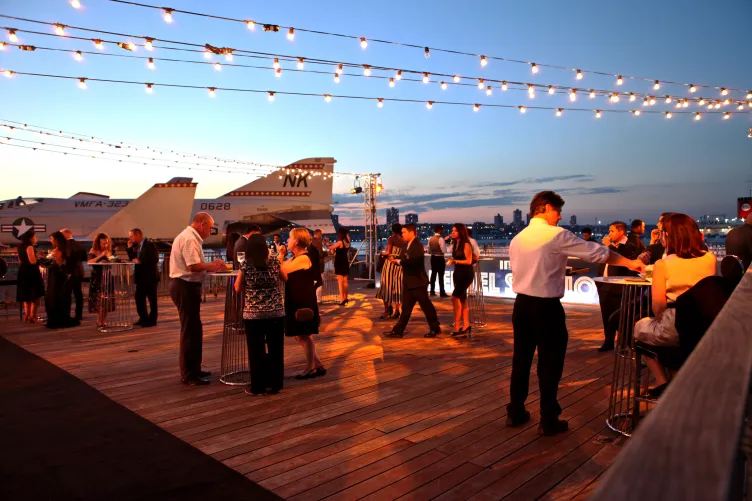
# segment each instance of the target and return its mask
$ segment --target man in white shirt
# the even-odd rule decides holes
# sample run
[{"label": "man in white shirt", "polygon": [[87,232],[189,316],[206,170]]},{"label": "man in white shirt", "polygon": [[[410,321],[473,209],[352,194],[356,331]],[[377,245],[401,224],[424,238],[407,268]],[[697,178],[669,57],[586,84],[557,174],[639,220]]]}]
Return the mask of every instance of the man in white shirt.
[{"label": "man in white shirt", "polygon": [[180,321],[180,361],[181,379],[184,384],[195,385],[209,385],[210,372],[201,370],[203,333],[200,312],[203,280],[207,271],[218,272],[227,269],[223,260],[216,260],[210,263],[205,262],[202,246],[203,240],[210,235],[214,222],[209,213],[199,212],[194,216],[192,224],[177,236],[173,242],[170,258],[171,298],[178,309]]},{"label": "man in white shirt", "polygon": [[431,273],[430,282],[430,295],[435,297],[435,285],[437,278],[439,283],[440,297],[448,297],[445,291],[444,276],[446,266],[445,257],[447,251],[446,246],[446,242],[443,236],[443,225],[436,225],[434,229],[435,233],[428,241],[428,245],[430,256]]},{"label": "man in white shirt", "polygon": [[533,216],[529,225],[512,240],[509,252],[513,278],[513,290],[517,295],[513,309],[514,350],[509,403],[507,407],[507,426],[519,426],[530,420],[530,413],[525,410],[525,401],[528,395],[530,369],[537,346],[541,417],[539,432],[547,436],[568,430],[568,422],[560,419],[561,409],[557,400],[558,385],[562,374],[568,338],[564,311],[559,299],[564,296],[567,258],[573,256],[592,262],[603,262],[625,266],[634,270],[645,269],[641,261],[631,261],[603,246],[593,242],[588,242],[557,226],[565,200],[552,191],[544,191],[535,195],[530,206],[530,212]]}]

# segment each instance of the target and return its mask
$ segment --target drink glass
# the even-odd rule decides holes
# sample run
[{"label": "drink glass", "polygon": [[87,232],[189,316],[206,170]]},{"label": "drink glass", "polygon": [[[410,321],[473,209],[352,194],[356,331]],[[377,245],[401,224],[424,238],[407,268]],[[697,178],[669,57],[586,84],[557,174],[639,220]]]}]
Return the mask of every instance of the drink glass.
[{"label": "drink glass", "polygon": [[238,262],[242,265],[245,261],[245,252],[238,252],[236,258],[237,256]]}]

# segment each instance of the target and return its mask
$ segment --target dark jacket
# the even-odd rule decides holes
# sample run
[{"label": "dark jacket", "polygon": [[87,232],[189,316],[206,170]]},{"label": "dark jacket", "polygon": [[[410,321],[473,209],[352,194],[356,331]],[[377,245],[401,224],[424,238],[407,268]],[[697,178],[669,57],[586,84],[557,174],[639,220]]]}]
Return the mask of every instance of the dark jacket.
[{"label": "dark jacket", "polygon": [[748,224],[743,225],[728,232],[726,239],[726,254],[736,256],[742,261],[745,268],[749,268],[752,258],[752,225]]},{"label": "dark jacket", "polygon": [[[618,246],[610,245],[609,249],[617,253],[630,260],[636,259],[639,254],[635,245],[628,241],[624,244]],[[608,276],[634,276],[637,274],[625,267],[610,265],[607,266]]]},{"label": "dark jacket", "polygon": [[88,255],[86,249],[80,243],[73,239],[67,239],[67,253],[63,270],[66,275],[70,275],[71,277],[84,278],[84,268],[83,263],[88,260]]},{"label": "dark jacket", "polygon": [[323,284],[322,276],[320,267],[321,261],[321,257],[319,253],[319,250],[312,242],[307,249],[307,253],[309,258],[311,262],[312,268],[316,276],[316,287],[322,286]]},{"label": "dark jacket", "polygon": [[629,243],[632,243],[635,247],[638,255],[642,254],[646,249],[645,245],[641,238],[641,236],[634,232],[630,231],[627,237]]},{"label": "dark jacket", "polygon": [[664,252],[665,254],[665,249],[661,242],[659,241],[654,244],[649,245],[646,249],[650,254],[649,264],[655,264],[658,260],[662,259]]},{"label": "dark jacket", "polygon": [[160,276],[158,270],[158,266],[159,256],[155,244],[144,237],[140,245],[141,246],[140,257],[138,254],[138,248],[135,246],[127,248],[128,260],[139,259],[139,264],[135,265],[134,275],[135,283],[142,285],[154,285],[160,281]]},{"label": "dark jacket", "polygon": [[427,287],[429,283],[428,276],[425,269],[424,248],[421,242],[416,237],[410,244],[406,244],[406,249],[402,258],[401,263],[403,271],[403,287],[407,289],[414,289]]}]

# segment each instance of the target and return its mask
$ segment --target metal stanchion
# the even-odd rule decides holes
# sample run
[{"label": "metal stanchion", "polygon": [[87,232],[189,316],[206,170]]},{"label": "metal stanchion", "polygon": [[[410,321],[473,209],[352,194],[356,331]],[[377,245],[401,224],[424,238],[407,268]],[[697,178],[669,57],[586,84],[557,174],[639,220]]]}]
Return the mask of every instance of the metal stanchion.
[{"label": "metal stanchion", "polygon": [[468,295],[469,307],[469,314],[470,324],[475,327],[482,328],[487,326],[485,304],[479,263],[473,264],[474,280]]},{"label": "metal stanchion", "polygon": [[322,304],[339,304],[339,291],[337,277],[334,271],[334,259],[328,259],[325,263],[325,268],[324,273],[322,273],[323,286],[322,297]]},{"label": "metal stanchion", "polygon": [[109,262],[105,263],[92,263],[92,266],[101,267],[101,286],[99,302],[99,323],[97,327],[100,332],[115,332],[131,330],[133,328],[131,307],[132,271],[133,263],[125,262]]},{"label": "metal stanchion", "polygon": [[234,287],[237,276],[237,271],[230,273],[208,273],[206,278],[210,281],[225,283],[225,306],[223,326],[220,378],[221,382],[228,385],[250,385],[250,373],[245,328],[242,316],[244,293],[237,294]]}]

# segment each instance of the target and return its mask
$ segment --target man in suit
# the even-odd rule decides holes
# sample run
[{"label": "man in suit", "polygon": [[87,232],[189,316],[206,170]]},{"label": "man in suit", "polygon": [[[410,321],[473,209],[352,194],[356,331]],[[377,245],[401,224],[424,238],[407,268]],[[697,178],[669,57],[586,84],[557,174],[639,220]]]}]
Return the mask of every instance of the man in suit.
[{"label": "man in suit", "polygon": [[[618,312],[621,306],[622,292],[623,286],[615,284],[599,283],[598,288],[599,300],[603,323],[605,339],[603,345],[597,350],[603,352],[613,350],[615,338],[618,326]],[[626,224],[620,221],[614,221],[609,227],[609,234],[602,241],[603,245],[608,246],[610,250],[629,260],[635,260],[639,254],[635,245],[628,241],[626,234]],[[607,264],[603,273],[603,277],[628,276],[634,276],[633,272],[626,267]]]},{"label": "man in suit", "polygon": [[734,255],[742,261],[745,269],[749,268],[752,261],[752,212],[745,217],[745,224],[740,227],[735,228],[728,232],[726,239],[726,255]]},{"label": "man in suit", "polygon": [[[155,244],[144,237],[141,228],[130,229],[127,250],[129,260],[135,264],[134,277],[136,286],[135,297],[136,307],[139,319],[134,325],[139,325],[143,327],[151,327],[157,324],[158,311],[157,292],[157,285],[160,280],[158,269],[159,256]],[[148,297],[149,304],[149,312],[147,313],[146,301]]]},{"label": "man in suit", "polygon": [[435,284],[438,278],[440,293],[440,298],[448,297],[445,291],[444,278],[446,264],[445,259],[445,255],[447,251],[445,238],[443,236],[443,225],[436,225],[434,229],[434,235],[430,238],[428,243],[430,255],[431,274],[430,283],[430,295],[435,297]]},{"label": "man in suit", "polygon": [[631,224],[631,229],[627,237],[628,242],[632,243],[635,247],[638,255],[645,252],[646,248],[642,240],[645,230],[645,222],[639,219],[634,219]]},{"label": "man in suit", "polygon": [[67,241],[68,247],[68,254],[63,270],[67,277],[64,287],[64,294],[70,311],[71,294],[75,299],[75,319],[81,322],[83,310],[83,297],[82,286],[84,275],[84,268],[83,263],[87,261],[88,256],[84,246],[72,238],[72,233],[70,229],[66,228],[61,230]]},{"label": "man in suit", "polygon": [[425,270],[424,255],[424,248],[421,242],[417,239],[416,228],[415,224],[405,224],[402,229],[402,236],[406,243],[405,257],[400,259],[390,258],[390,260],[395,261],[402,266],[403,272],[402,311],[398,322],[391,330],[384,334],[388,337],[402,338],[416,302],[419,304],[426,317],[430,330],[424,337],[431,338],[436,337],[441,331],[436,311],[429,297],[427,288],[429,284],[428,276]]},{"label": "man in suit", "polygon": [[234,264],[235,269],[239,268],[238,256],[238,252],[246,252],[248,241],[251,235],[257,234],[261,234],[261,229],[258,225],[254,224],[250,224],[247,228],[246,233],[242,235],[235,244],[233,253],[235,257]]}]

